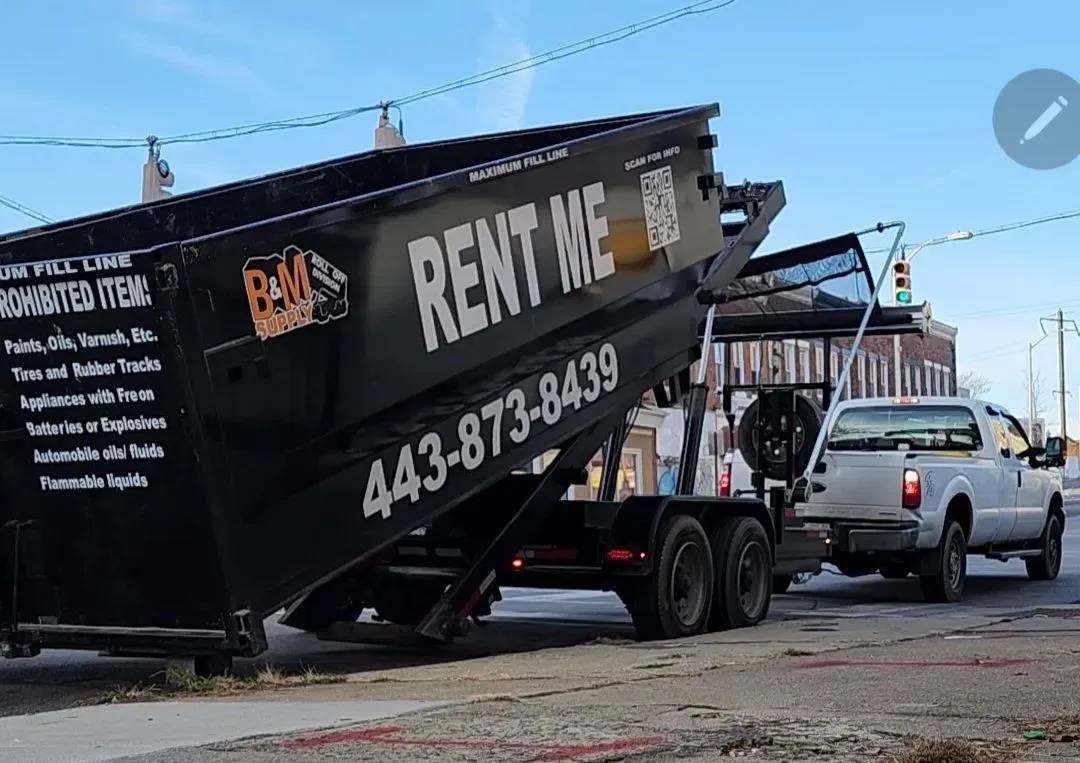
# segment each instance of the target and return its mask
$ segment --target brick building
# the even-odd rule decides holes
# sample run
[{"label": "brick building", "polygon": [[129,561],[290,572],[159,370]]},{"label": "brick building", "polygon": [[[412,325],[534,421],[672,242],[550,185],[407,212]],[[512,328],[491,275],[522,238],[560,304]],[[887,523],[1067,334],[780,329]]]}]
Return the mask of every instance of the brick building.
[{"label": "brick building", "polygon": [[[725,380],[737,384],[815,382],[827,377],[834,385],[850,352],[851,340],[832,340],[830,358],[826,361],[824,343],[818,340],[787,340],[780,342],[736,342],[731,345]],[[926,336],[912,335],[900,336],[901,375],[899,392],[903,395],[956,395],[956,328],[935,321],[931,332]],[[894,366],[894,337],[871,336],[863,338],[845,389],[847,396],[853,398],[892,396],[897,393]],[[724,346],[718,345],[715,350],[715,361],[720,364]]]},{"label": "brick building", "polygon": [[[724,356],[724,345],[715,345],[713,357],[706,359],[706,382],[710,390],[709,408],[720,414],[721,400],[716,391],[722,382],[753,385],[765,374],[764,382],[805,382],[822,380],[823,370],[834,385],[850,350],[851,340],[832,340],[830,358],[826,358],[823,342],[812,340],[789,340],[770,342],[732,342],[725,374],[717,373]],[[646,394],[625,445],[617,481],[619,494],[669,492],[678,471],[678,455],[681,442],[682,412],[657,409],[651,392]],[[934,321],[929,334],[901,336],[901,395],[958,395],[956,368],[956,328]],[[845,393],[852,398],[894,396],[893,336],[863,338]],[[698,468],[698,493],[714,493],[720,458],[732,442],[723,416],[708,416]],[[804,309],[811,300],[797,292],[753,302],[754,308],[775,312]],[[596,498],[602,461],[598,452],[589,467],[589,484],[570,488],[568,498]],[[735,393],[733,403],[736,419],[752,400],[751,392]],[[553,454],[546,454],[525,468],[538,473]],[[815,292],[811,297],[816,305],[836,299]],[[722,314],[738,314],[740,308],[729,304]],[[839,301],[840,306],[850,307],[858,304]],[[696,367],[691,370],[692,378],[696,377]]]}]

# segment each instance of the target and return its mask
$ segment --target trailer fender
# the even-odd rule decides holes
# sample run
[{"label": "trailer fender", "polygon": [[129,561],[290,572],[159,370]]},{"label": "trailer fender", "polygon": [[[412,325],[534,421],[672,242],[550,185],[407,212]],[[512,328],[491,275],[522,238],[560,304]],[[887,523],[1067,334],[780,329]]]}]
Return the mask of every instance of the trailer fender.
[{"label": "trailer fender", "polygon": [[630,497],[623,501],[619,508],[611,528],[612,546],[645,546],[648,554],[646,566],[651,569],[651,563],[656,551],[655,546],[657,533],[662,522],[669,516],[676,513],[690,515],[700,522],[712,539],[726,526],[729,519],[738,516],[751,516],[762,522],[770,539],[770,547],[774,562],[776,550],[772,514],[763,502],[753,499],[731,498],[720,498],[709,496],[670,496],[640,495]]}]

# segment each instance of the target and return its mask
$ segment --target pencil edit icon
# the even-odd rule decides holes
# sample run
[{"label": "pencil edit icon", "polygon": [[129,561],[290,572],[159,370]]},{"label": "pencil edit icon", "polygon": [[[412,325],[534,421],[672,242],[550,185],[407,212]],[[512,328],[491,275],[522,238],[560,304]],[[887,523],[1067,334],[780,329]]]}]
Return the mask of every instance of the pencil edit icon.
[{"label": "pencil edit icon", "polygon": [[1006,156],[1023,167],[1034,170],[1052,170],[1061,168],[1080,157],[1080,81],[1061,71],[1043,68],[1025,71],[1009,81],[998,94],[993,107],[992,121],[994,136]]},{"label": "pencil edit icon", "polygon": [[1056,118],[1061,114],[1064,108],[1068,106],[1068,100],[1063,96],[1058,96],[1026,130],[1020,142],[1021,145],[1033,139],[1043,132],[1051,123]]}]

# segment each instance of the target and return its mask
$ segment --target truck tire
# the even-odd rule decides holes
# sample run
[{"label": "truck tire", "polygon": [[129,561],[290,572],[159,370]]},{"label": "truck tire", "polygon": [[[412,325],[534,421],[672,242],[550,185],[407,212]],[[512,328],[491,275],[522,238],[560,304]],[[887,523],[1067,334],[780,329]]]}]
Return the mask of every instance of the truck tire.
[{"label": "truck tire", "polygon": [[948,520],[939,548],[939,567],[933,574],[920,576],[920,583],[925,601],[937,603],[956,603],[961,601],[966,580],[967,556],[966,538],[962,527],[956,520]]},{"label": "truck tire", "polygon": [[801,394],[795,394],[794,412],[791,408],[789,393],[768,392],[751,402],[742,415],[737,429],[738,447],[747,465],[753,470],[763,472],[768,479],[785,480],[789,475],[785,472],[783,459],[776,460],[764,459],[758,468],[759,455],[756,440],[756,423],[759,411],[767,412],[767,394],[781,394],[781,412],[785,415],[793,415],[796,421],[797,433],[792,463],[796,476],[805,470],[812,453],[814,443],[820,431],[824,416],[816,403]]},{"label": "truck tire", "polygon": [[791,575],[773,575],[772,580],[772,590],[773,594],[783,594],[787,592],[792,584],[794,577]]},{"label": "truck tire", "polygon": [[713,551],[717,570],[716,599],[710,624],[712,630],[720,631],[756,625],[767,617],[773,591],[772,557],[768,534],[760,521],[751,517],[736,517],[717,534]]},{"label": "truck tire", "polygon": [[1061,522],[1058,516],[1051,514],[1048,518],[1041,537],[1042,554],[1037,557],[1031,557],[1024,559],[1029,579],[1039,581],[1048,581],[1056,579],[1060,570],[1062,554],[1062,538],[1063,530]]},{"label": "truck tire", "polygon": [[639,584],[628,608],[640,640],[663,640],[698,635],[707,632],[712,605],[715,576],[713,556],[706,533],[698,520],[686,515],[675,515],[663,521],[655,539],[656,556],[653,572]]}]

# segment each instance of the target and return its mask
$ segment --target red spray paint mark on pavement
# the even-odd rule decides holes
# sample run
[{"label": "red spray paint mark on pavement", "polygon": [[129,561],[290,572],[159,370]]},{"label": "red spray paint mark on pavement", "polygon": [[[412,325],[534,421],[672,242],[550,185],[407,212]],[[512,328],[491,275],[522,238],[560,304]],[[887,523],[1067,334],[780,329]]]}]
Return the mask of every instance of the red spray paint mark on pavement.
[{"label": "red spray paint mark on pavement", "polygon": [[638,752],[663,742],[663,737],[637,737],[608,742],[584,744],[534,743],[520,743],[486,740],[418,739],[401,737],[404,727],[387,726],[364,730],[335,732],[313,737],[300,738],[284,742],[282,746],[288,749],[311,749],[342,744],[371,744],[391,746],[410,746],[424,748],[460,748],[477,750],[486,749],[526,750],[535,752],[536,756],[531,760],[537,763],[549,763],[573,760],[601,754]]},{"label": "red spray paint mark on pavement", "polygon": [[799,669],[845,667],[912,668],[952,667],[965,668],[1006,668],[1031,663],[1030,659],[987,659],[959,662],[937,661],[871,661],[849,660],[823,660],[800,663],[794,666]]}]

